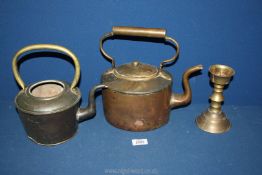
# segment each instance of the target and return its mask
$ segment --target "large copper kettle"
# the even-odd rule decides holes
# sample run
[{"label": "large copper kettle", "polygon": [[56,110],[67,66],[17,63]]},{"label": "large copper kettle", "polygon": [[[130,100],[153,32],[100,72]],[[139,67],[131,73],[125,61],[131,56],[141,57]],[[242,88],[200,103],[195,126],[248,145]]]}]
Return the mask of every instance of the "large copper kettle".
[{"label": "large copper kettle", "polygon": [[[174,62],[179,54],[179,46],[176,40],[166,35],[166,29],[152,28],[124,27],[113,27],[112,32],[105,34],[100,41],[100,51],[106,59],[110,60],[112,64],[112,68],[108,69],[102,76],[102,83],[108,87],[107,89],[103,89],[102,92],[104,111],[107,121],[117,128],[133,131],[143,131],[155,129],[160,127],[168,122],[170,110],[175,107],[183,106],[190,102],[192,97],[188,79],[191,74],[202,69],[202,65],[198,65],[190,68],[184,73],[183,78],[184,94],[178,94],[172,93],[172,76],[170,73],[163,69],[166,63]],[[154,38],[164,42],[172,42],[176,49],[176,54],[170,59],[163,61],[158,68],[154,66],[138,62],[137,61],[116,67],[114,59],[106,53],[103,47],[103,42],[107,39],[116,37],[114,36],[144,37],[142,38]]]}]

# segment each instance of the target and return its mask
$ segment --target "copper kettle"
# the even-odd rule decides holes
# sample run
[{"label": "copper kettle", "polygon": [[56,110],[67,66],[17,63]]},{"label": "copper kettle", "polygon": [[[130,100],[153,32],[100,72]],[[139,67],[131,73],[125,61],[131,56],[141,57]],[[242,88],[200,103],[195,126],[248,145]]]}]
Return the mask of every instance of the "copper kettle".
[{"label": "copper kettle", "polygon": [[[112,28],[112,32],[105,34],[100,41],[100,50],[104,57],[112,62],[112,68],[108,69],[102,76],[101,80],[108,88],[102,90],[104,111],[107,121],[114,126],[121,129],[133,131],[145,131],[155,129],[160,127],[167,123],[169,119],[169,113],[172,108],[182,106],[188,104],[191,100],[192,96],[188,78],[191,74],[202,69],[202,65],[198,65],[190,68],[183,74],[183,78],[184,94],[178,94],[172,93],[172,87],[173,79],[171,74],[162,68],[167,64],[175,61],[179,54],[179,45],[176,40],[166,35],[166,29],[150,28],[128,27],[118,26]],[[115,61],[111,56],[107,54],[103,48],[104,41],[110,38],[114,38],[116,36],[140,37],[147,38],[153,38],[158,39],[164,42],[172,42],[176,49],[176,54],[170,59],[163,61],[158,68],[154,66],[138,62],[137,61],[116,67]]]},{"label": "copper kettle", "polygon": [[[30,45],[23,48],[16,53],[13,59],[12,65],[14,76],[18,84],[22,89],[15,98],[15,103],[21,120],[28,137],[36,143],[43,145],[56,145],[64,142],[74,136],[77,131],[78,123],[94,116],[96,112],[95,93],[99,89],[107,87],[104,85],[97,85],[89,92],[88,106],[84,108],[79,108],[81,96],[80,90],[76,86],[80,76],[80,67],[78,59],[71,51],[64,47],[51,44],[36,44],[34,45]],[[58,80],[46,80],[30,84],[31,85],[26,86],[21,77],[18,71],[17,61],[20,56],[29,52],[36,51],[39,50],[51,50],[65,54],[71,58],[75,67],[75,73],[73,81],[71,84]]]}]

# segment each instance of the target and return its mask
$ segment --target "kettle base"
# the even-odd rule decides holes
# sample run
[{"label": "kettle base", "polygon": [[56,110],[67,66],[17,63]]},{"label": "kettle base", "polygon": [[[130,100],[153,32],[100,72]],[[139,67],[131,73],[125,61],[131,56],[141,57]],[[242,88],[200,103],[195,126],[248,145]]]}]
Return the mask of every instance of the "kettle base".
[{"label": "kettle base", "polygon": [[114,123],[107,119],[108,123],[117,128],[122,130],[136,132],[142,132],[154,130],[159,128],[167,124],[168,122],[168,120],[161,122],[163,123],[159,123],[152,125],[148,125],[147,123],[146,127],[144,123],[142,120],[137,120],[133,122],[133,125],[131,122],[128,124],[121,124],[120,122],[118,123],[114,122]]},{"label": "kettle base", "polygon": [[34,139],[32,137],[28,136],[29,140],[30,140],[34,143],[42,146],[46,146],[50,147],[62,144],[70,140],[75,137],[76,134],[77,136],[77,132],[76,131],[73,135],[66,139],[60,142],[49,144],[42,143],[38,142]]}]

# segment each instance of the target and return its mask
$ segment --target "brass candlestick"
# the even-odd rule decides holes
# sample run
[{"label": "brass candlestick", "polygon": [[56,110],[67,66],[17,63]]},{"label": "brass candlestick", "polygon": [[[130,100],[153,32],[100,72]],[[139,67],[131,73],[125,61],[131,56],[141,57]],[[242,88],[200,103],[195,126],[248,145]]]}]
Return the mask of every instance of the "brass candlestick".
[{"label": "brass candlestick", "polygon": [[223,65],[212,65],[209,69],[210,75],[210,79],[211,81],[214,85],[213,93],[210,97],[211,103],[209,108],[199,116],[196,119],[196,123],[200,129],[210,133],[223,133],[229,130],[231,125],[229,120],[227,119],[226,115],[221,109],[221,104],[224,100],[223,91],[224,86],[228,84],[229,84],[230,81],[235,72],[231,67]]}]

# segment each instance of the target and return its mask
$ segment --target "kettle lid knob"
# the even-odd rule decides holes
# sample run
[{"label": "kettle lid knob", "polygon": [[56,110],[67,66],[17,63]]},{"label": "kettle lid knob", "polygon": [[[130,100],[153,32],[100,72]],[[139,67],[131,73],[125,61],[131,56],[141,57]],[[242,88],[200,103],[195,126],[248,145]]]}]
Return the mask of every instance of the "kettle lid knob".
[{"label": "kettle lid knob", "polygon": [[136,67],[140,65],[141,63],[139,61],[135,61],[131,63],[133,64],[132,65]]}]

